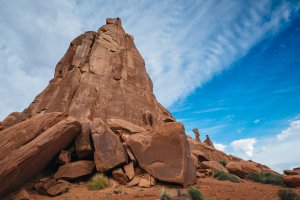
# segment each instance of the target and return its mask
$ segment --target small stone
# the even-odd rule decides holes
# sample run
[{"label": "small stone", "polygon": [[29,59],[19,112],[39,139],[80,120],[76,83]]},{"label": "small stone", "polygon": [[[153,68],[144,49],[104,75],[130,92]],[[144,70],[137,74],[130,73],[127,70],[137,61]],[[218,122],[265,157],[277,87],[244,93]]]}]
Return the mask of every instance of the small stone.
[{"label": "small stone", "polygon": [[11,200],[29,200],[30,198],[30,197],[26,190],[24,189],[21,190],[17,193],[11,197]]},{"label": "small stone", "polygon": [[120,184],[122,185],[126,185],[128,181],[128,178],[121,168],[117,168],[119,169],[115,169],[112,173],[113,178]]}]

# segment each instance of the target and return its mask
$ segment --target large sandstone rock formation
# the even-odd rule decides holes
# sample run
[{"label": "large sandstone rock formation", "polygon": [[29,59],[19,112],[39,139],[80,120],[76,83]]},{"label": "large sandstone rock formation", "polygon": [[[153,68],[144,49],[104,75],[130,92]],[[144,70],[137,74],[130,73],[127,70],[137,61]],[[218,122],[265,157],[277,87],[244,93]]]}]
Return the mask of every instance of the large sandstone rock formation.
[{"label": "large sandstone rock formation", "polygon": [[[202,143],[186,136],[183,125],[177,122],[168,111],[155,99],[151,80],[146,71],[144,61],[134,44],[133,37],[126,33],[122,27],[120,18],[107,20],[105,25],[96,32],[92,31],[87,32],[74,39],[71,43],[66,53],[56,66],[54,76],[45,90],[40,93],[29,106],[21,113],[16,112],[12,113],[0,123],[0,197],[7,195],[22,186],[29,180],[35,177],[50,164],[56,165],[58,171],[45,179],[37,181],[36,190],[52,196],[60,194],[69,189],[69,183],[61,179],[71,180],[84,177],[97,171],[112,175],[120,184],[137,185],[141,187],[149,187],[154,185],[157,180],[180,184],[185,186],[194,184],[196,179],[196,166],[199,174],[202,168],[227,171],[219,162],[238,162],[242,160],[215,149],[212,142],[209,138]],[[255,166],[261,170],[260,166]]]},{"label": "large sandstone rock formation", "polygon": [[76,138],[76,150],[79,157],[86,157],[92,155],[92,148],[90,138],[90,126],[94,118],[99,118],[105,121],[112,118],[123,119],[144,128],[158,128],[164,121],[175,121],[170,113],[157,102],[153,92],[152,82],[146,71],[144,61],[134,44],[133,37],[125,32],[121,25],[121,21],[118,17],[117,19],[107,19],[107,23],[96,32],[91,31],[83,34],[73,40],[67,52],[57,65],[55,71],[54,77],[50,82],[47,88],[37,96],[30,106],[21,113],[14,122],[15,123],[37,115],[41,113],[60,112],[66,113],[80,121],[82,125],[82,133]]}]

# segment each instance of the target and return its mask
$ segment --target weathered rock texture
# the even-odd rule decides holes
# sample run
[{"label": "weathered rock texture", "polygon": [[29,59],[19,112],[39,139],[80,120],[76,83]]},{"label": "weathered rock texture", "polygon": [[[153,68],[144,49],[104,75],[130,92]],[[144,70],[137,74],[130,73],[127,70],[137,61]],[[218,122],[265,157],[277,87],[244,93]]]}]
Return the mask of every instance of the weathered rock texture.
[{"label": "weathered rock texture", "polygon": [[282,178],[285,184],[292,187],[300,187],[300,172],[299,168],[295,168],[292,170],[284,170],[284,173],[287,174],[282,177]]},{"label": "weathered rock texture", "polygon": [[60,166],[57,172],[55,173],[54,178],[56,179],[60,179],[71,180],[83,177],[93,173],[95,169],[95,165],[93,161],[88,161],[80,160],[82,161],[78,161],[71,163],[69,163],[65,165]]},{"label": "weathered rock texture", "polygon": [[63,115],[62,114],[57,112],[52,112],[54,113],[48,113],[43,115],[39,115],[35,117],[15,125],[0,132],[0,160],[6,156],[11,152],[19,148],[32,140],[40,134],[50,127],[51,127],[63,119]]},{"label": "weathered rock texture", "polygon": [[121,20],[117,19],[107,19],[106,25],[102,26],[97,32],[86,32],[73,40],[67,52],[57,65],[55,71],[54,77],[50,82],[47,88],[39,94],[27,109],[25,109],[17,119],[19,122],[28,118],[35,116],[40,113],[61,112],[66,113],[80,121],[82,125],[82,133],[77,137],[76,144],[76,151],[80,157],[85,157],[92,154],[92,148],[90,138],[90,126],[94,118],[101,118],[104,122],[108,119],[114,118],[123,119],[144,128],[157,128],[165,121],[175,121],[170,113],[157,102],[153,92],[152,82],[146,71],[144,61],[134,44],[133,37],[126,33],[122,27]]},{"label": "weathered rock texture", "polygon": [[163,125],[157,130],[143,132],[132,135],[128,138],[127,142],[136,158],[141,168],[142,168],[155,178],[159,180],[169,182],[176,183],[184,185],[189,185],[194,183],[196,176],[195,169],[195,165],[191,157],[190,149],[187,141],[184,128],[182,124],[177,122],[171,122]]},{"label": "weathered rock texture", "polygon": [[113,168],[116,166],[124,163],[127,162],[127,155],[125,150],[118,136],[112,131],[103,123],[101,119],[97,118],[94,118],[91,128],[92,133],[92,137],[95,150],[94,155],[94,160],[96,164],[97,170],[100,172],[104,172]]},{"label": "weathered rock texture", "polygon": [[4,159],[0,160],[0,183],[2,183],[0,190],[0,196],[4,196],[21,186],[27,181],[35,176],[48,165],[51,160],[60,152],[60,150],[68,146],[80,131],[81,127],[78,121],[73,118],[67,118],[62,120],[55,125],[51,127],[26,144],[8,154]]},{"label": "weathered rock texture", "polygon": [[229,172],[238,176],[241,178],[245,178],[246,175],[252,173],[256,174],[263,171],[264,172],[266,172],[274,174],[279,174],[266,166],[252,161],[231,161],[226,164],[226,167]]}]

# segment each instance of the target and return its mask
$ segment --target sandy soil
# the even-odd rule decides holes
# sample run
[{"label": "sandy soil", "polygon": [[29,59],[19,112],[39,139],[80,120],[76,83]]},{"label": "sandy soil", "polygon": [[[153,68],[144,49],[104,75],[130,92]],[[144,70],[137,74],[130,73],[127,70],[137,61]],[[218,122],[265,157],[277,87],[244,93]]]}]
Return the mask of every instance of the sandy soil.
[{"label": "sandy soil", "polygon": [[[80,199],[89,200],[103,199],[120,200],[130,200],[135,199],[152,200],[159,199],[159,195],[161,188],[165,187],[169,194],[176,196],[179,189],[184,192],[186,190],[179,187],[168,185],[160,184],[150,188],[143,188],[136,187],[132,188],[128,188],[125,186],[119,186],[115,188],[110,187],[103,190],[97,191],[91,191],[87,189],[85,181],[81,183],[73,184],[69,192],[56,197],[41,196],[35,192],[30,192],[31,199],[36,200],[44,200],[48,199],[57,200],[82,200]],[[280,186],[274,186],[266,184],[262,184],[249,181],[244,181],[240,183],[234,183],[227,181],[219,181],[213,178],[209,177],[208,178],[198,179],[197,184],[193,186],[201,190],[205,197],[205,198],[214,197],[218,200],[228,200],[226,199],[235,200],[277,200],[277,190],[285,188]],[[292,189],[300,195],[300,188]]]}]

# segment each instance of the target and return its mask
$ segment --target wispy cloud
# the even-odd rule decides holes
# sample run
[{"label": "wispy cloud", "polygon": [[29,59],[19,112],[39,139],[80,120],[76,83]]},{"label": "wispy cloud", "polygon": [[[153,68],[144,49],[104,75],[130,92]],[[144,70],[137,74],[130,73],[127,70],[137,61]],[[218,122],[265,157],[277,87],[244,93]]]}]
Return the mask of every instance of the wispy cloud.
[{"label": "wispy cloud", "polygon": [[283,130],[282,132],[276,135],[276,137],[278,141],[282,141],[288,139],[288,138],[293,137],[297,135],[300,135],[300,120],[295,120],[297,121],[292,121],[287,129]]},{"label": "wispy cloud", "polygon": [[222,110],[225,110],[225,108],[218,107],[216,108],[210,108],[202,110],[194,111],[193,114],[198,114],[207,113],[214,112]]},{"label": "wispy cloud", "polygon": [[124,26],[128,33],[134,35],[136,44],[145,59],[147,69],[153,81],[155,93],[159,101],[166,106],[170,106],[175,102],[185,97],[211,79],[217,74],[228,68],[231,64],[247,53],[252,47],[264,38],[281,30],[289,21],[294,12],[299,11],[299,5],[284,1],[275,4],[270,0],[263,0],[259,2],[229,1],[231,0],[219,1],[215,0],[207,1],[202,0],[198,1],[181,2],[169,0],[165,1],[100,1],[92,0],[87,3],[79,1],[57,1],[45,2],[34,0],[16,1],[1,1],[0,23],[1,35],[0,49],[1,59],[0,63],[1,77],[0,93],[1,97],[0,119],[13,110],[21,110],[26,107],[39,91],[47,85],[47,81],[52,77],[54,67],[67,48],[68,44],[75,36],[87,30],[95,30],[105,22],[105,18],[118,16],[122,18]]}]

